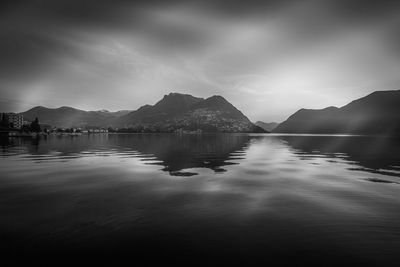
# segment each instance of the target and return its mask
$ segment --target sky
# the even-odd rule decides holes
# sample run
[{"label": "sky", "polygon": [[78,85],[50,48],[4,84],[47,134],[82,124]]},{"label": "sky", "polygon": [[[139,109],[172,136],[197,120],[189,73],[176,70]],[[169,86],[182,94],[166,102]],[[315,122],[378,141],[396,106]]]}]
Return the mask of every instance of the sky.
[{"label": "sky", "polygon": [[53,108],[67,106],[88,110],[134,110],[145,104],[154,104],[169,92],[186,93],[205,98],[214,95],[222,95],[253,121],[281,122],[300,108],[323,108],[329,106],[342,106],[373,91],[400,89],[400,5],[396,1],[340,0],[268,1],[228,1],[214,0],[184,1],[61,0],[1,1],[0,10],[0,111],[21,112],[39,105]]}]

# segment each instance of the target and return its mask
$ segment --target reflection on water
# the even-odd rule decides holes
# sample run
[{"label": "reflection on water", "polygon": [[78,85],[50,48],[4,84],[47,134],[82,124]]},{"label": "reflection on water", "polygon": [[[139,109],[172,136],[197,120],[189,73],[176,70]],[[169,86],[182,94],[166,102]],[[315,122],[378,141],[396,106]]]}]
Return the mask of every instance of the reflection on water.
[{"label": "reflection on water", "polygon": [[78,137],[71,136],[67,137],[63,136],[34,139],[3,139],[1,144],[3,151],[3,156],[21,153],[29,154],[25,157],[35,160],[57,160],[71,158],[93,156],[108,156],[112,155],[126,157],[137,157],[147,164],[153,164],[163,166],[162,170],[174,176],[189,176],[196,175],[196,173],[183,171],[186,169],[197,168],[208,168],[217,173],[226,171],[222,166],[237,164],[228,160],[238,160],[242,158],[245,149],[249,143],[250,137],[242,135],[229,135],[225,134],[217,135],[182,135],[160,134],[120,134],[113,135],[93,135]]},{"label": "reflection on water", "polygon": [[354,170],[363,170],[375,173],[380,173],[393,176],[400,176],[400,139],[392,137],[348,136],[285,136],[279,138],[286,142],[293,149],[295,154],[304,159],[323,156],[329,157],[333,160],[338,159],[345,159],[352,162],[357,166],[353,167]]},{"label": "reflection on water", "polygon": [[302,135],[296,136],[292,135],[286,136],[273,135],[266,136],[231,134],[209,135],[129,134],[119,135],[96,135],[76,137],[68,137],[62,136],[33,139],[29,138],[17,138],[1,139],[2,157],[21,154],[26,154],[26,157],[36,161],[45,160],[58,160],[91,156],[110,156],[137,157],[147,164],[151,164],[163,166],[162,170],[174,176],[190,176],[198,174],[184,171],[193,168],[208,168],[217,173],[227,171],[223,167],[228,165],[239,164],[241,159],[244,159],[250,144],[265,138],[269,139],[268,148],[284,147],[299,158],[304,160],[316,158],[325,158],[327,162],[348,161],[350,170],[362,170],[367,172],[384,174],[391,176],[400,176],[400,139],[387,137]]},{"label": "reflection on water", "polygon": [[0,220],[0,249],[41,253],[105,252],[134,254],[137,260],[152,260],[143,255],[157,255],[165,260],[195,260],[201,263],[215,263],[216,258],[225,263],[301,263],[318,265],[322,262],[338,265],[348,264],[393,265],[399,260],[397,249],[400,245],[400,141],[393,138],[353,136],[294,136],[227,134],[205,135],[143,134],[70,136],[37,139],[0,139],[1,176],[0,181],[0,212],[5,220]]},{"label": "reflection on water", "polygon": [[208,168],[216,172],[222,172],[226,171],[222,166],[236,164],[228,161],[230,159],[239,159],[243,152],[249,141],[249,136],[233,135],[170,135],[162,134],[160,135],[137,135],[133,137],[128,135],[114,135],[109,137],[109,142],[119,147],[130,148],[135,151],[139,152],[143,155],[149,155],[154,156],[158,161],[153,164],[164,166],[163,171],[169,172],[169,174],[179,176],[191,176],[197,174],[192,172],[185,172],[182,170],[193,168]]}]

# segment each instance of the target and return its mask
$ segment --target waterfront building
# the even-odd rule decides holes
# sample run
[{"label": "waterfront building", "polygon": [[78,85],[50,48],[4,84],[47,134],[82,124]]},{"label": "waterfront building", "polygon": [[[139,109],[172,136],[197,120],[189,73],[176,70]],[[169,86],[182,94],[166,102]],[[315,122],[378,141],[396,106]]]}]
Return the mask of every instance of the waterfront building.
[{"label": "waterfront building", "polygon": [[11,127],[15,128],[20,130],[24,123],[23,116],[19,114],[13,113],[0,113],[0,120],[3,121],[7,121]]}]

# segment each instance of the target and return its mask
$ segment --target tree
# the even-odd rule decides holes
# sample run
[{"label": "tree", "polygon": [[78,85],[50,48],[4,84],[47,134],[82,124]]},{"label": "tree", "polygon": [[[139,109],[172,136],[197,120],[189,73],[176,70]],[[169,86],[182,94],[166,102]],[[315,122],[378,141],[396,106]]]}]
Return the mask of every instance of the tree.
[{"label": "tree", "polygon": [[5,128],[9,128],[9,126],[8,115],[7,117],[4,113],[4,115],[2,115],[1,123],[1,127]]},{"label": "tree", "polygon": [[34,121],[31,123],[30,127],[32,132],[37,132],[35,133],[41,132],[41,128],[39,124],[38,118],[36,117]]}]

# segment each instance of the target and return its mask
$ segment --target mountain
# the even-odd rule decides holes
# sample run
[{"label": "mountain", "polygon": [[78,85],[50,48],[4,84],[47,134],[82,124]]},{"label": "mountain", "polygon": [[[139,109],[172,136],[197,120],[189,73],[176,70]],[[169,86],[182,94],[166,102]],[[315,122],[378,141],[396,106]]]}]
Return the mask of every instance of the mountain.
[{"label": "mountain", "polygon": [[115,125],[119,127],[133,128],[144,127],[150,129],[150,131],[161,131],[169,132],[181,129],[190,131],[199,129],[208,132],[266,132],[252,123],[247,117],[224,98],[221,96],[213,96],[206,99],[194,97],[186,94],[172,93],[165,96],[153,106],[148,105],[140,107],[139,109],[119,118],[115,121]]},{"label": "mountain", "polygon": [[102,109],[104,110],[95,111],[101,113],[106,113],[114,117],[119,117],[127,114],[133,111],[131,110],[122,110],[114,112],[111,112],[107,110]]},{"label": "mountain", "polygon": [[400,135],[400,90],[393,90],[391,91],[376,91],[362,98],[356,100],[340,108],[334,107],[330,107],[318,110],[308,109],[300,109],[272,131],[276,133],[338,133],[361,134],[375,134]]},{"label": "mountain", "polygon": [[62,107],[54,109],[42,107],[35,107],[25,112],[21,113],[26,120],[34,120],[37,116],[41,123],[57,127],[105,127],[124,128],[128,131],[164,132],[185,131],[192,131],[201,130],[205,132],[265,132],[263,129],[255,125],[240,111],[225,99],[221,96],[213,96],[206,99],[195,97],[187,94],[171,93],[166,95],[158,102],[154,105],[145,105],[134,111],[126,111],[110,112],[106,110],[94,111],[85,111],[68,107]]},{"label": "mountain", "polygon": [[119,126],[131,126],[141,124],[148,124],[161,123],[170,118],[189,111],[190,107],[199,102],[203,101],[204,99],[191,96],[186,94],[170,93],[169,95],[165,95],[162,99],[153,106],[149,105],[143,106],[137,110],[120,117],[115,123]]},{"label": "mountain", "polygon": [[64,106],[59,108],[49,108],[38,106],[26,111],[19,114],[24,115],[24,120],[33,121],[37,117],[41,123],[50,125],[54,127],[79,127],[92,126],[105,127],[118,117],[119,117],[131,111],[124,111],[110,112],[105,110],[95,111],[86,111],[69,107]]},{"label": "mountain", "polygon": [[270,132],[274,129],[280,124],[275,122],[267,123],[261,121],[257,121],[256,123],[255,121],[255,125],[259,126],[260,127],[269,132]]}]

